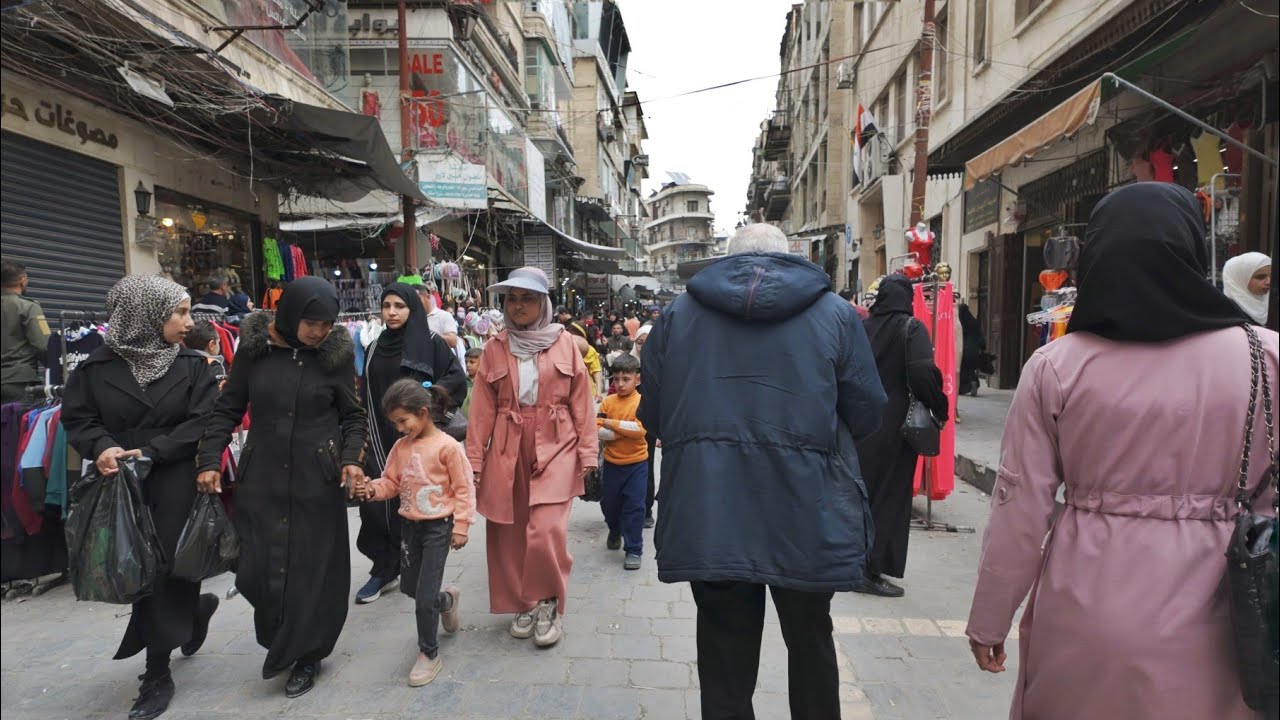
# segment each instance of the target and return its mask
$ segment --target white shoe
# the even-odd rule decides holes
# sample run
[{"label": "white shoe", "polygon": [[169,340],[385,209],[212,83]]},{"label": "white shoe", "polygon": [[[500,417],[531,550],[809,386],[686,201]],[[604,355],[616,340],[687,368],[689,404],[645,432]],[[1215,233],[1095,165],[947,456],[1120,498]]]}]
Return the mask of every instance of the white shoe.
[{"label": "white shoe", "polygon": [[520,613],[513,619],[510,629],[511,636],[518,639],[526,639],[534,636],[535,632],[535,619],[534,614],[537,608],[533,610]]},{"label": "white shoe", "polygon": [[434,659],[427,658],[424,654],[419,653],[416,661],[408,677],[408,686],[413,687],[420,687],[431,683],[438,675],[442,668],[442,662],[438,657]]},{"label": "white shoe", "polygon": [[534,611],[535,622],[534,629],[534,642],[537,647],[549,647],[555,645],[561,637],[562,632],[561,618],[556,611],[557,603],[555,599],[540,602]]}]

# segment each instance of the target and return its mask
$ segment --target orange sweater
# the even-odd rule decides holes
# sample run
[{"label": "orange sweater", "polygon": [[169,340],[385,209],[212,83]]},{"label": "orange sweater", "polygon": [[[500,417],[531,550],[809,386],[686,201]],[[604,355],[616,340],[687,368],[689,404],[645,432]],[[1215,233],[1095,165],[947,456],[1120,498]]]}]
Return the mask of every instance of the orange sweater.
[{"label": "orange sweater", "polygon": [[616,439],[605,444],[604,456],[606,461],[615,465],[630,465],[648,460],[648,452],[645,429],[636,416],[641,397],[640,392],[635,392],[628,396],[609,395],[602,402],[600,412],[604,417],[596,419],[598,426],[610,429],[617,435]]},{"label": "orange sweater", "polygon": [[398,495],[401,499],[399,514],[409,520],[427,520],[454,517],[454,532],[466,535],[473,518],[475,502],[472,486],[473,473],[460,443],[438,430],[432,437],[411,441],[407,438],[402,438],[396,442],[388,456],[383,477],[372,481],[373,499],[386,500]]}]

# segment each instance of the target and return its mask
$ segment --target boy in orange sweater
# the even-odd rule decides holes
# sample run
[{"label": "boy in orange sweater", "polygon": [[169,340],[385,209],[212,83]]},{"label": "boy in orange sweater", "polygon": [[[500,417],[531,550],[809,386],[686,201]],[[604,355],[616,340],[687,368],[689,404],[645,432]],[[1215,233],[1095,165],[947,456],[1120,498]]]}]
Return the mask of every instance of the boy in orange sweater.
[{"label": "boy in orange sweater", "polygon": [[602,474],[601,506],[609,532],[606,546],[611,550],[619,549],[625,540],[624,569],[637,571],[641,566],[647,482],[648,449],[645,438],[646,432],[636,415],[640,400],[637,388],[640,378],[640,364],[633,355],[625,354],[618,357],[612,364],[615,393],[606,397],[602,403],[597,421],[605,447]]}]

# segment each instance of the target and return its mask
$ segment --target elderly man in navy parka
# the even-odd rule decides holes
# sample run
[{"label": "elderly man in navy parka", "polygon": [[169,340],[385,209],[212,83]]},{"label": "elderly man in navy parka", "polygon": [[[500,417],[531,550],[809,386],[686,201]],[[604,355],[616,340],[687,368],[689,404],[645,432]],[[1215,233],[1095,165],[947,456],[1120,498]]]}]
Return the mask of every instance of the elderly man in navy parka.
[{"label": "elderly man in navy parka", "polygon": [[770,588],[788,651],[791,718],[839,719],[838,675],[829,607],[834,592],[852,590],[860,582],[872,533],[868,499],[859,472],[854,440],[870,434],[878,425],[886,399],[863,326],[851,305],[832,293],[829,279],[818,266],[787,252],[787,238],[774,226],[753,223],[740,229],[729,242],[730,255],[704,268],[689,281],[688,290],[663,311],[643,349],[640,420],[663,446],[655,546],[660,578],[664,582],[690,582],[698,609],[697,643],[703,719],[754,718],[751,704],[758,671],[766,586]]}]

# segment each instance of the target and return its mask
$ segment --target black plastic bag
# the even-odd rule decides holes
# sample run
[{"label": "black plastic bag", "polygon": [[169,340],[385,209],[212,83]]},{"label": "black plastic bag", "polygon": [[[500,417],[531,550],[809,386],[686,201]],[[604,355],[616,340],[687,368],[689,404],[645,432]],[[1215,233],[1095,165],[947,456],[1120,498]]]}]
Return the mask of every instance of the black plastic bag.
[{"label": "black plastic bag", "polygon": [[119,462],[119,472],[103,477],[93,465],[70,489],[70,503],[65,529],[70,578],[77,600],[119,604],[130,604],[150,594],[162,570],[163,556],[150,512],[142,496],[141,483],[151,470],[151,461],[146,459],[127,459]]},{"label": "black plastic bag", "polygon": [[198,582],[235,569],[239,554],[239,541],[233,526],[218,496],[213,494],[199,493],[194,503],[189,517],[180,535],[169,574],[177,578]]},{"label": "black plastic bag", "polygon": [[586,502],[600,502],[602,495],[602,481],[601,470],[594,469],[584,477],[584,492],[579,498]]}]

